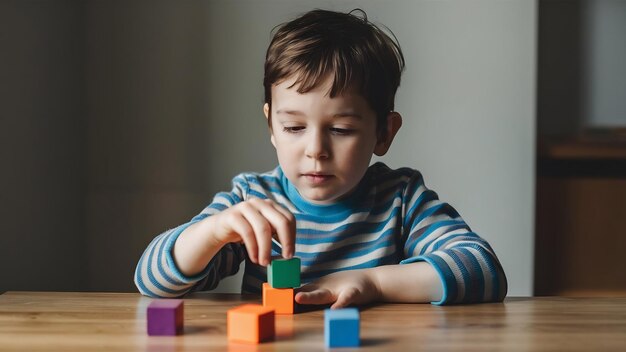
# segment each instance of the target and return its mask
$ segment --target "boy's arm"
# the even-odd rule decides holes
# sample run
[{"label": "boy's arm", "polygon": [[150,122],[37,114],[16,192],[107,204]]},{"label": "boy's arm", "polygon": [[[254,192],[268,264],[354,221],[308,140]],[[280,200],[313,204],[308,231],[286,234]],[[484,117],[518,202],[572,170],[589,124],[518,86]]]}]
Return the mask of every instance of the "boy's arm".
[{"label": "boy's arm", "polygon": [[342,307],[349,304],[363,304],[375,301],[449,304],[456,303],[491,302],[502,301],[507,293],[507,281],[503,270],[495,254],[487,242],[471,231],[469,227],[451,206],[439,200],[435,192],[428,190],[424,185],[420,174],[416,173],[409,182],[403,201],[403,208],[406,212],[403,217],[402,235],[404,258],[399,264],[366,269],[353,270],[333,273],[311,284],[305,285],[296,296],[296,302],[303,304],[324,304],[333,303],[334,308]]},{"label": "boy's arm", "polygon": [[137,286],[142,293],[149,296],[166,297],[180,296],[194,289],[212,290],[223,277],[235,274],[239,268],[240,262],[246,258],[246,251],[251,262],[264,266],[270,263],[272,237],[275,233],[283,247],[282,255],[288,258],[293,255],[295,234],[295,217],[285,208],[271,200],[252,197],[245,199],[242,192],[235,192],[237,188],[232,193],[219,193],[212,204],[190,222],[160,236],[158,241],[151,244],[145,252],[137,267],[135,278]]},{"label": "boy's arm", "polygon": [[507,280],[499,260],[488,242],[472,231],[454,208],[447,203],[440,201],[436,193],[425,186],[421,174],[417,171],[411,178],[405,191],[405,209],[403,229],[404,255],[406,259],[400,261],[402,265],[413,263],[428,263],[436,272],[443,288],[441,299],[432,303],[441,304],[488,302],[498,302],[503,300],[507,291]]},{"label": "boy's arm", "polygon": [[425,262],[419,262],[403,265],[389,265],[372,268],[343,271],[330,274],[312,283],[303,286],[298,292],[295,297],[296,302],[300,304],[332,304],[331,308],[340,308],[350,305],[360,305],[375,302],[413,303],[426,303],[440,300],[443,290],[440,279],[432,266]]},{"label": "boy's arm", "polygon": [[411,178],[404,195],[404,221],[403,225],[404,259],[399,263],[406,265],[413,263],[427,263],[435,271],[443,289],[441,299],[433,303],[440,304],[490,302],[503,301],[507,291],[507,280],[501,264],[488,242],[473,232],[453,207],[439,199],[435,192],[426,188],[420,173],[416,172]]},{"label": "boy's arm", "polygon": [[365,269],[367,275],[370,275],[378,290],[378,301],[386,302],[405,303],[421,303],[436,302],[441,300],[443,293],[443,287],[440,279],[435,269],[429,264],[425,262],[416,262],[416,263],[392,265],[387,265],[369,269]]},{"label": "boy's arm", "polygon": [[216,287],[222,277],[233,275],[239,270],[240,263],[245,259],[245,251],[240,244],[229,243],[222,246],[197,247],[205,250],[206,261],[201,268],[183,260],[181,267],[177,262],[174,252],[175,246],[183,233],[185,241],[181,241],[183,251],[177,254],[179,258],[190,253],[182,253],[191,246],[200,244],[201,239],[197,234],[198,229],[207,225],[207,219],[244,199],[247,189],[247,185],[244,178],[238,176],[234,181],[234,188],[230,193],[220,192],[214,198],[211,204],[189,222],[167,231],[156,237],[147,247],[139,261],[135,270],[134,281],[140,293],[152,297],[176,297],[181,296],[192,290],[204,289],[209,290]]}]

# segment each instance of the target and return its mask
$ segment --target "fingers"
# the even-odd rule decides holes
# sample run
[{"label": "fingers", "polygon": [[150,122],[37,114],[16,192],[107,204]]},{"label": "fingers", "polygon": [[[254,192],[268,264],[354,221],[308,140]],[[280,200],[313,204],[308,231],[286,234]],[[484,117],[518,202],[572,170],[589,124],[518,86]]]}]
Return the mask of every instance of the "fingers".
[{"label": "fingers", "polygon": [[241,213],[235,213],[227,219],[233,231],[238,234],[241,239],[244,243],[250,259],[253,263],[258,263],[258,250],[256,238],[255,234],[253,229],[248,222]]},{"label": "fingers", "polygon": [[358,290],[354,288],[350,288],[341,292],[338,297],[336,301],[330,308],[333,309],[337,309],[346,307],[353,303],[356,298],[358,295]]},{"label": "fingers", "polygon": [[[270,200],[263,200],[254,198],[239,205],[239,211],[245,220],[253,230],[253,238],[246,239],[242,236],[251,260],[256,263],[255,256],[252,252],[258,253],[258,264],[265,266],[268,265],[271,259],[271,248],[272,236],[275,232],[282,246],[282,255],[287,258],[293,257],[294,249],[294,244],[296,228],[295,223],[295,217],[286,209]],[[254,242],[251,247],[247,247],[250,242]]]},{"label": "fingers", "polygon": [[334,303],[335,299],[334,295],[328,290],[324,289],[320,289],[307,292],[302,291],[297,293],[295,297],[295,301],[299,304],[316,304],[320,305]]},{"label": "fingers", "polygon": [[276,231],[276,234],[282,247],[282,256],[285,258],[291,258],[296,250],[294,244],[296,229],[296,223],[294,215],[286,209],[280,205],[268,200],[268,202],[276,212],[268,212],[268,214],[263,213],[270,221]]},{"label": "fingers", "polygon": [[[242,204],[241,209],[241,213],[253,229],[254,233],[254,239],[256,243],[258,254],[258,264],[265,266],[269,264],[271,249],[271,238],[273,231],[273,229],[270,223],[267,219],[259,210],[259,209],[251,204]],[[255,250],[252,248],[247,248],[247,249],[252,261],[252,256],[250,252]]]}]

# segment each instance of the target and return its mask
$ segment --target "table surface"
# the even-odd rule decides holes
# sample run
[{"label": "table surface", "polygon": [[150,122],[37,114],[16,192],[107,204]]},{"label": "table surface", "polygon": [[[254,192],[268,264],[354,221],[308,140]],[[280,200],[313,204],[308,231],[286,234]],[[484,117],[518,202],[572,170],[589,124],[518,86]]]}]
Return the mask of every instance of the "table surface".
[{"label": "table surface", "polygon": [[[77,351],[103,350],[110,351],[196,351],[218,350],[223,351],[317,351],[325,349],[323,333],[323,310],[317,310],[276,317],[276,340],[258,345],[228,343],[226,336],[226,310],[244,303],[260,303],[260,297],[232,294],[195,293],[184,299],[184,334],[177,336],[148,336],[146,332],[146,307],[153,300],[134,293],[21,292],[9,292],[0,295],[0,350],[23,350],[27,351],[50,350]],[[449,306],[436,306],[428,304],[383,304],[361,309],[361,350],[401,351],[406,350],[483,351],[496,350],[553,351],[596,351],[626,350],[626,298],[578,298],[535,297],[531,298],[507,298],[504,303]]]}]

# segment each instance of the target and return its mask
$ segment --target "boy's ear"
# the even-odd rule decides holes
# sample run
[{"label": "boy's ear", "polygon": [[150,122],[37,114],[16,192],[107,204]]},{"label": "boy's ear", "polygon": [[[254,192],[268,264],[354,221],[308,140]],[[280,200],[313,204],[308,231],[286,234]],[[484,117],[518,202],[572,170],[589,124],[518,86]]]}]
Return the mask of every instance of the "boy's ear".
[{"label": "boy's ear", "polygon": [[395,136],[398,131],[402,125],[402,118],[400,114],[396,112],[392,111],[387,116],[387,128],[385,134],[379,134],[377,143],[375,147],[374,152],[377,156],[381,156],[385,155],[390,147]]},{"label": "boy's ear", "polygon": [[267,103],[265,103],[263,107],[263,111],[267,121],[269,127],[270,137],[271,142],[274,147],[276,147],[275,141],[272,128],[271,129],[270,121],[269,116],[270,118],[270,111],[269,104]]}]

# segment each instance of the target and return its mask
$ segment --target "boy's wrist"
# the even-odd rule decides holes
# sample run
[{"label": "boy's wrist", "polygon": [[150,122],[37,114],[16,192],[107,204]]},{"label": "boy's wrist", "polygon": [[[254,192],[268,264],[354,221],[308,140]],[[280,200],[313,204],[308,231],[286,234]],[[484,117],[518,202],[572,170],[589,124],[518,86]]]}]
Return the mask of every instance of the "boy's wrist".
[{"label": "boy's wrist", "polygon": [[373,267],[375,268],[365,269],[364,271],[374,291],[373,294],[373,301],[379,302],[384,300],[384,296],[383,287],[381,283],[380,276],[380,271],[378,267]]},{"label": "boy's wrist", "polygon": [[214,216],[210,216],[200,221],[200,230],[204,235],[206,239],[208,247],[220,248],[229,243],[220,239],[215,230],[215,222]]}]

